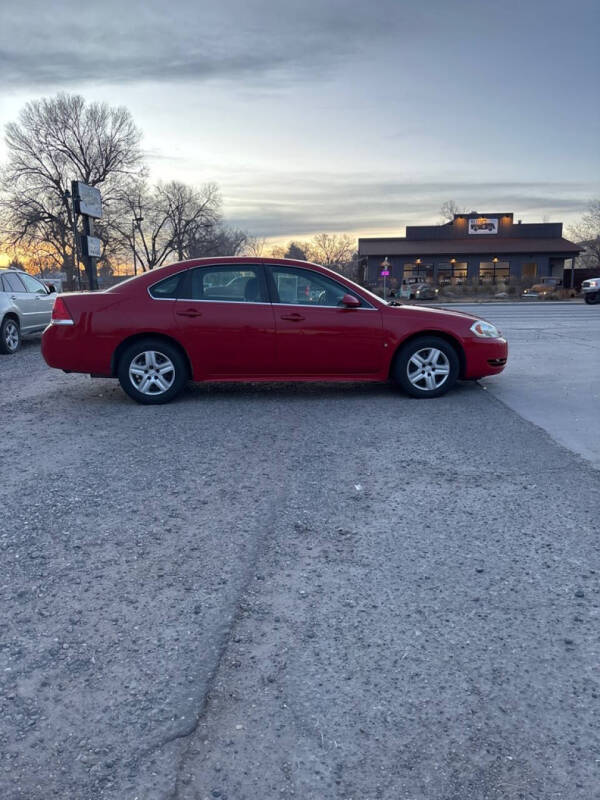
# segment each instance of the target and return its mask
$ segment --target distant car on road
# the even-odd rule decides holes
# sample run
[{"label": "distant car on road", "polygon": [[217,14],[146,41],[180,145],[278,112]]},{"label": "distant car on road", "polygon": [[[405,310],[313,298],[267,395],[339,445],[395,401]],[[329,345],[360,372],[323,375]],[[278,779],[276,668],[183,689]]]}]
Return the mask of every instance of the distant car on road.
[{"label": "distant car on road", "polygon": [[540,299],[544,300],[551,299],[566,299],[575,297],[577,293],[574,288],[564,288],[562,279],[556,277],[548,276],[540,279],[540,281],[531,287],[524,290],[521,296],[524,299]]},{"label": "distant car on road", "polygon": [[57,298],[50,325],[42,336],[42,353],[48,365],[65,371],[118,378],[124,391],[141,404],[165,403],[181,392],[187,381],[395,381],[412,397],[440,397],[459,379],[474,379],[502,372],[507,358],[507,342],[495,326],[470,314],[408,305],[391,305],[338,273],[314,264],[290,260],[233,257],[180,262],[140,275],[100,292],[68,294]]},{"label": "distant car on road", "polygon": [[411,299],[424,300],[432,300],[437,298],[439,290],[427,283],[417,284],[411,285],[411,293],[410,295]]},{"label": "distant car on road", "polygon": [[595,278],[584,280],[581,285],[581,290],[584,296],[585,302],[589,304],[595,304],[600,303],[600,276],[599,278]]},{"label": "distant car on road", "polygon": [[0,270],[0,354],[12,354],[18,351],[21,345],[22,336],[42,331],[49,324],[56,295],[55,291],[24,271],[10,270]]}]

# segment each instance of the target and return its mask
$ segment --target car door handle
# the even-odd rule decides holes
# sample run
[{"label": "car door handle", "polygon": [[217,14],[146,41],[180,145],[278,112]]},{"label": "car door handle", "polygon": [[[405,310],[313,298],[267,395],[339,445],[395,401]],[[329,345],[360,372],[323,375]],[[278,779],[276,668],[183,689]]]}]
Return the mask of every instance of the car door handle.
[{"label": "car door handle", "polygon": [[282,314],[280,318],[283,320],[292,321],[301,321],[305,319],[306,318],[302,315],[298,313],[290,313],[292,314],[283,315]]},{"label": "car door handle", "polygon": [[198,317],[202,315],[202,312],[192,308],[181,311],[177,311],[176,314],[180,316],[191,317]]}]

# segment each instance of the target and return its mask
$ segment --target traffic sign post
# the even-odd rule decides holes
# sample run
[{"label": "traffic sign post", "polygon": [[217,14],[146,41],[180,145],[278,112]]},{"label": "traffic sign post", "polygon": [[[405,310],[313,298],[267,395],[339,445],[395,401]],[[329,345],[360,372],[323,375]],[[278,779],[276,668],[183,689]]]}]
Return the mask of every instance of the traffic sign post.
[{"label": "traffic sign post", "polygon": [[380,274],[383,278],[383,298],[385,302],[386,296],[386,279],[390,274],[390,268],[391,264],[386,256],[380,265],[382,269],[381,270]]},{"label": "traffic sign post", "polygon": [[74,200],[76,212],[82,215],[86,215],[95,218],[102,218],[102,204],[101,193],[97,188],[89,186],[79,181],[72,181],[72,192]]},{"label": "traffic sign post", "polygon": [[101,240],[94,236],[94,219],[102,218],[102,203],[100,191],[79,181],[71,181],[74,213],[83,217],[83,236],[81,237],[82,251],[88,276],[89,290],[98,290],[97,269],[97,260],[101,255]]}]

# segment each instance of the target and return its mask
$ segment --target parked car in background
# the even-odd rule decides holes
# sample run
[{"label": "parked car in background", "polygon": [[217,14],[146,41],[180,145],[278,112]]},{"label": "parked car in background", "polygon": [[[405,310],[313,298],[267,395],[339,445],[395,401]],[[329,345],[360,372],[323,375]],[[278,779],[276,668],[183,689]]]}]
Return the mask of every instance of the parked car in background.
[{"label": "parked car in background", "polygon": [[586,303],[591,304],[595,304],[600,303],[600,277],[584,280],[581,285],[581,289]]},{"label": "parked car in background", "polygon": [[[415,398],[440,397],[460,379],[475,379],[503,371],[507,357],[507,343],[496,326],[467,313],[410,305],[392,305],[346,278],[322,266],[290,260],[233,257],[200,259],[168,265],[122,282],[105,291],[58,296],[50,324],[42,336],[42,353],[48,365],[65,371],[87,373],[97,377],[118,378],[124,391],[137,402],[148,404],[164,403],[178,395],[188,381],[394,381]],[[225,287],[221,296],[213,290],[218,286]],[[233,283],[240,276],[246,280]]]},{"label": "parked car in background", "polygon": [[422,300],[431,300],[436,299],[440,290],[427,283],[422,283],[420,284],[415,284],[411,285],[411,293],[410,295],[411,299]]},{"label": "parked car in background", "polygon": [[576,288],[564,288],[562,279],[555,277],[550,276],[541,278],[539,282],[524,290],[521,296],[524,299],[558,300],[571,298],[577,295]]},{"label": "parked car in background", "polygon": [[0,354],[12,354],[18,351],[21,345],[22,336],[42,331],[49,324],[56,296],[54,289],[46,286],[40,281],[25,272],[9,269],[11,270],[0,270]]}]

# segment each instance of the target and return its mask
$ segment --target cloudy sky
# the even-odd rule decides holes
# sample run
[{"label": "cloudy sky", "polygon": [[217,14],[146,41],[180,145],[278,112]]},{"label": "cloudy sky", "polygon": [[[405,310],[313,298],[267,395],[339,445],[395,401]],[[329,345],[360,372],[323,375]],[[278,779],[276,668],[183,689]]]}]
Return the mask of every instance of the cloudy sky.
[{"label": "cloudy sky", "polygon": [[[451,198],[467,210],[511,211],[524,220],[576,221],[591,197],[600,195],[600,47],[600,4],[595,0],[506,0],[494,4],[479,0],[223,0],[217,3],[204,0],[104,0],[93,5],[71,0],[0,2],[0,124],[15,119],[25,101],[61,91],[82,93],[86,98],[127,106],[144,133],[144,145],[153,178],[201,183],[214,180],[220,185],[229,222],[259,236],[290,240],[322,231],[370,235],[403,234],[404,225],[438,220],[440,203]],[[7,156],[1,144],[0,162]]]}]

